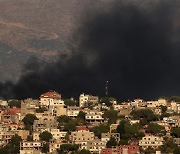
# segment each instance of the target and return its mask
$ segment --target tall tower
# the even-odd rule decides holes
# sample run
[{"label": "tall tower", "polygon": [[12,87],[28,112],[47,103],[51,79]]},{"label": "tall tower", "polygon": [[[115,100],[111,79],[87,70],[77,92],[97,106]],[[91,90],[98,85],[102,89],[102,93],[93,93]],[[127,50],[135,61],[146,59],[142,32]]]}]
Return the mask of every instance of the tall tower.
[{"label": "tall tower", "polygon": [[107,98],[108,96],[108,83],[109,81],[107,79],[105,86],[105,94]]}]

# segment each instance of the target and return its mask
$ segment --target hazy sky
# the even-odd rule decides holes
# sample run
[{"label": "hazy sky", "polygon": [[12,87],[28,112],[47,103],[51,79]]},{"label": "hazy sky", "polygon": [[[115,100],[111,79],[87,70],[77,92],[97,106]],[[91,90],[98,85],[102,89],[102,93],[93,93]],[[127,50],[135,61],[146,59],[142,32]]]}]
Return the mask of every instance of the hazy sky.
[{"label": "hazy sky", "polygon": [[[145,98],[146,99],[156,98],[160,96],[166,96],[179,95],[180,87],[179,76],[180,78],[179,68],[180,64],[179,41],[180,36],[179,25],[179,5],[178,1],[165,0],[159,1],[112,1],[107,5],[107,1],[97,1],[107,7],[91,7],[84,11],[83,17],[79,21],[78,28],[75,28],[72,34],[71,41],[76,42],[76,45],[70,48],[72,53],[70,57],[65,55],[59,56],[59,60],[54,63],[50,63],[42,65],[43,62],[35,58],[31,58],[24,67],[23,74],[20,79],[16,84],[8,84],[8,91],[11,96],[19,98],[33,97],[37,97],[42,93],[50,89],[60,91],[65,97],[76,96],[83,92],[97,95],[104,96],[105,92],[105,82],[109,79],[109,95],[121,99]],[[2,83],[1,95],[5,97],[7,89]]]}]

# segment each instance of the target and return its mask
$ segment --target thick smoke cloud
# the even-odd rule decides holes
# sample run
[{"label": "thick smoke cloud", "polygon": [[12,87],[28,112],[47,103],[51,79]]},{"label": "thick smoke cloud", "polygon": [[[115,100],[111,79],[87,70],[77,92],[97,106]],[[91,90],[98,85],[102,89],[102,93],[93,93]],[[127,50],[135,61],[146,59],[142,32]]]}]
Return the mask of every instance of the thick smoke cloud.
[{"label": "thick smoke cloud", "polygon": [[179,60],[180,56],[178,43],[179,35],[177,30],[178,26],[177,4],[170,1],[159,1],[155,3],[146,3],[144,4],[120,1],[112,3],[112,8],[105,10],[97,10],[96,13],[87,13],[87,17],[82,26],[74,37],[76,38],[80,38],[81,42],[78,48],[70,58],[65,55],[61,55],[59,60],[56,64],[42,65],[37,59],[33,58],[26,64],[23,74],[17,84],[13,85],[9,83],[10,86],[6,89],[4,85],[0,85],[1,89],[1,95],[4,96],[4,89],[11,94],[11,96],[20,99],[31,97],[35,98],[39,97],[41,93],[51,89],[60,92],[67,97],[73,96],[77,97],[82,92],[103,96],[105,92],[104,88],[106,80],[109,80],[109,95],[117,98],[126,100],[127,99],[139,98],[150,99],[162,96],[180,95],[180,84],[179,79],[180,75],[179,70]]}]

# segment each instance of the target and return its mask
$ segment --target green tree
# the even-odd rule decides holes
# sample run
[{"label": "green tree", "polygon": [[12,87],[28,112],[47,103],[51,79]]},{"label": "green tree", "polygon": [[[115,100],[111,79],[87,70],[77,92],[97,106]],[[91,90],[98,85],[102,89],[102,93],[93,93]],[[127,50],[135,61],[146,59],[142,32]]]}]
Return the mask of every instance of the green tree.
[{"label": "green tree", "polygon": [[121,139],[119,143],[119,145],[128,145],[128,140]]},{"label": "green tree", "polygon": [[69,131],[67,132],[72,131],[76,130],[76,124],[72,122],[68,122],[70,123],[66,123],[64,126],[64,131]]},{"label": "green tree", "polygon": [[177,138],[180,138],[180,127],[174,127],[176,128],[172,128],[171,131],[171,135]]},{"label": "green tree", "polygon": [[59,154],[62,154],[62,152],[69,153],[70,151],[73,152],[71,151],[77,152],[79,148],[79,145],[75,144],[62,144],[60,147],[60,149],[58,151]]},{"label": "green tree", "polygon": [[162,113],[165,113],[167,110],[167,106],[160,105],[162,106],[160,106],[161,108]]},{"label": "green tree", "polygon": [[161,151],[164,153],[172,153],[175,149],[176,147],[177,149],[177,145],[174,143],[172,138],[165,138],[164,144],[160,147]]},{"label": "green tree", "polygon": [[14,154],[18,154],[20,149],[20,142],[22,141],[21,137],[16,134],[16,135],[12,137],[10,143],[9,143],[5,146],[1,148],[0,149],[0,153]]},{"label": "green tree", "polygon": [[10,108],[14,107],[21,108],[21,101],[17,100],[10,100],[12,101],[8,101],[8,106],[10,106]]},{"label": "green tree", "polygon": [[117,146],[118,144],[115,138],[113,137],[112,136],[108,142],[107,141],[106,147],[109,148],[114,147],[112,146]]},{"label": "green tree", "polygon": [[64,102],[66,106],[78,106],[78,103],[73,100],[69,99],[65,99]]},{"label": "green tree", "polygon": [[180,102],[180,96],[171,96],[173,97],[169,98],[169,102],[170,101]]},{"label": "green tree", "polygon": [[33,141],[33,136],[32,135],[28,135],[27,137],[27,141]]},{"label": "green tree", "polygon": [[85,117],[86,113],[82,111],[80,111],[77,117],[78,118],[84,120],[85,120]]},{"label": "green tree", "polygon": [[50,139],[52,139],[52,134],[50,132],[46,131],[43,132],[39,135],[40,139],[44,141],[49,142]]},{"label": "green tree", "polygon": [[123,134],[125,133],[125,124],[127,124],[127,121],[124,120],[120,121],[120,122],[116,130],[117,130],[118,133]]},{"label": "green tree", "polygon": [[35,110],[37,111],[35,112],[40,113],[44,113],[42,112],[47,111],[47,108],[43,107],[41,107]]},{"label": "green tree", "polygon": [[137,138],[138,134],[138,129],[137,125],[135,125],[125,124],[124,130],[125,128],[125,133],[121,135],[123,139],[136,138]]},{"label": "green tree", "polygon": [[43,153],[47,153],[49,150],[49,143],[45,143],[44,145],[43,143],[42,151]]},{"label": "green tree", "polygon": [[81,154],[91,154],[91,152],[89,150],[83,149],[78,153]]},{"label": "green tree", "polygon": [[112,109],[111,110],[105,111],[103,117],[106,119],[108,119],[108,123],[111,124],[116,123],[116,122],[118,118],[118,112]]},{"label": "green tree", "polygon": [[65,136],[65,139],[68,143],[70,140],[68,131]]},{"label": "green tree", "polygon": [[164,127],[155,123],[149,123],[149,124],[146,130],[147,133],[152,133],[154,135],[162,135],[160,136],[165,135],[166,132]]},{"label": "green tree", "polygon": [[26,116],[21,120],[23,121],[25,125],[25,129],[30,130],[31,130],[31,128],[34,122],[34,120],[35,120],[39,119],[33,114],[26,114]]},{"label": "green tree", "polygon": [[148,147],[144,152],[146,154],[151,154],[155,153],[155,151],[152,147]]},{"label": "green tree", "polygon": [[158,120],[158,116],[154,114],[152,110],[150,109],[141,109],[137,110],[133,110],[131,113],[131,114],[133,117],[133,119],[140,120],[141,124],[144,125],[149,123],[149,122]]},{"label": "green tree", "polygon": [[82,111],[80,111],[77,117],[78,123],[81,125],[85,125],[86,123],[85,117],[86,113]]},{"label": "green tree", "polygon": [[180,147],[176,147],[173,152],[173,154],[180,154]]},{"label": "green tree", "polygon": [[100,103],[103,104],[103,103],[107,106],[112,106],[112,104],[109,98],[107,97],[103,97],[100,99]]},{"label": "green tree", "polygon": [[144,133],[140,132],[139,131],[140,126],[136,124],[132,125],[130,125],[127,121],[123,120],[119,123],[119,124],[116,130],[116,132],[121,134],[120,137],[120,138],[124,140],[128,140],[132,138],[138,138],[138,139],[142,138],[143,135],[144,137]]},{"label": "green tree", "polygon": [[94,127],[89,130],[95,133],[95,136],[98,136],[96,137],[101,138],[101,133],[105,133],[109,132],[109,125],[105,124],[100,124],[102,125],[96,126]]},{"label": "green tree", "polygon": [[65,115],[61,115],[63,116],[59,116],[57,119],[58,122],[61,123],[68,123],[70,119],[71,120],[72,119]]}]

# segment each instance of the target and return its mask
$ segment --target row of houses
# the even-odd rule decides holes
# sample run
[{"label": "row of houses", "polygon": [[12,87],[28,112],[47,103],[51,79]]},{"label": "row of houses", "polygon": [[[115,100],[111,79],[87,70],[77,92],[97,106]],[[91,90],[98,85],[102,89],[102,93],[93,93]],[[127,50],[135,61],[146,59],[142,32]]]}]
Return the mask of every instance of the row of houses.
[{"label": "row of houses", "polygon": [[[61,97],[61,95],[54,91],[50,91],[41,95],[39,100],[34,100],[30,98],[21,101],[21,108],[13,107],[9,108],[4,100],[0,106],[4,106],[0,111],[0,146],[2,147],[10,142],[12,137],[16,134],[22,137],[22,142],[20,144],[20,154],[25,154],[29,153],[36,154],[40,154],[42,150],[44,142],[40,139],[39,135],[46,130],[52,134],[52,139],[49,143],[49,153],[57,153],[57,149],[59,149],[61,145],[67,143],[76,144],[80,145],[80,150],[84,149],[88,150],[92,153],[99,154],[113,154],[111,153],[135,154],[140,153],[140,149],[146,149],[149,147],[156,149],[163,145],[164,141],[163,137],[157,136],[150,134],[144,134],[147,135],[134,144],[117,146],[118,147],[106,148],[107,142],[113,137],[119,143],[121,134],[113,132],[117,127],[120,121],[116,121],[116,123],[110,125],[110,131],[107,133],[101,133],[101,137],[97,138],[94,133],[88,129],[100,124],[104,124],[107,122],[103,115],[105,110],[109,110],[111,108],[103,104],[99,104],[99,98],[96,96],[81,94],[79,98],[79,106],[66,106],[64,102]],[[122,115],[129,120],[131,125],[135,124],[140,123],[140,120],[133,120],[130,113],[134,110],[149,108],[156,114],[161,116],[162,110],[161,106],[167,106],[167,113],[179,113],[179,102],[168,102],[164,99],[160,99],[156,101],[144,101],[140,99],[137,99],[133,101],[123,102],[118,104],[117,101],[112,100],[112,108],[118,112],[118,116]],[[71,131],[69,132],[60,130],[58,127],[57,117],[63,115],[73,119],[77,117],[82,110],[85,114],[85,120],[88,124],[85,126],[78,126],[75,131]],[[165,127],[168,134],[172,127],[180,127],[180,115],[166,117],[164,117],[163,120],[153,122]],[[25,130],[25,125],[21,120],[28,114],[33,114],[38,118],[34,122],[32,126],[32,134],[27,130]],[[175,138],[173,141],[179,145],[179,138]],[[28,136],[32,135],[32,141],[28,141]],[[88,104],[92,104],[92,109],[88,108]],[[69,139],[67,142],[66,136],[69,135]],[[43,110],[42,112],[38,112],[39,108]]]}]

